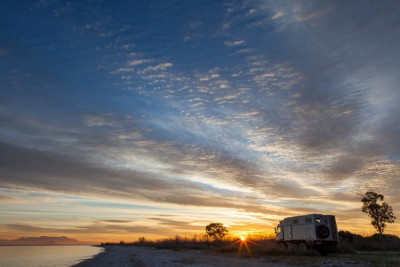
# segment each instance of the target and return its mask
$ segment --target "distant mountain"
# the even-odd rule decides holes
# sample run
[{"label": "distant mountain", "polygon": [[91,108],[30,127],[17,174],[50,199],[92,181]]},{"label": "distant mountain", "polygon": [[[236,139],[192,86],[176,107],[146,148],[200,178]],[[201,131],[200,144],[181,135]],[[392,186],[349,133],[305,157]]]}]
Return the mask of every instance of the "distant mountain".
[{"label": "distant mountain", "polygon": [[54,237],[43,236],[39,237],[22,237],[18,239],[12,240],[0,240],[0,245],[81,245],[86,243],[82,242],[81,242],[75,239],[71,239],[67,237],[64,236],[60,237]]}]

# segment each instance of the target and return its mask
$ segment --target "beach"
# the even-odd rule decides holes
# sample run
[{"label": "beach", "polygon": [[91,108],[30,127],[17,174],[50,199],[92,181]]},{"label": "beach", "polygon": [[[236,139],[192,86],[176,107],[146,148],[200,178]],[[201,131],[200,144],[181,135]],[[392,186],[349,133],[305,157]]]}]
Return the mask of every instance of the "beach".
[{"label": "beach", "polygon": [[281,266],[285,267],[300,266],[346,267],[365,266],[399,266],[400,260],[400,252],[357,252],[350,254],[334,254],[327,256],[320,256],[268,255],[256,257],[245,256],[237,257],[235,253],[223,253],[206,250],[180,250],[158,249],[145,247],[123,246],[106,246],[104,252],[97,255],[74,266],[75,267],[123,267],[131,266],[148,267],[180,267],[184,266],[197,267],[217,266],[220,267],[239,267],[243,266],[250,267],[258,267]]},{"label": "beach", "polygon": [[[276,266],[278,264],[264,258],[238,258],[233,255],[222,254],[208,251],[178,251],[163,249],[162,250],[158,249],[139,247],[107,246],[104,252],[97,255],[93,258],[82,262],[73,267],[120,267],[137,266],[156,267],[163,266],[167,267],[188,266],[196,267],[197,266],[220,266],[224,267],[257,266]],[[290,267],[295,265],[287,264],[280,261],[279,266]]]}]

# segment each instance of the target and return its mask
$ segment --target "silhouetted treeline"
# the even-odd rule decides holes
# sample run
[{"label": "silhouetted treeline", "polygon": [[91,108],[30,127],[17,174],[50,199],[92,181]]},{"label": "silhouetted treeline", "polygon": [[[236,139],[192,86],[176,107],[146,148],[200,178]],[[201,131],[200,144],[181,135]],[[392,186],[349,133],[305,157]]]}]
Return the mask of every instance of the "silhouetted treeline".
[{"label": "silhouetted treeline", "polygon": [[398,236],[387,234],[383,234],[381,239],[381,235],[377,233],[370,236],[364,236],[357,234],[352,233],[348,231],[339,231],[339,238],[340,240],[338,248],[339,250],[360,251],[366,251],[389,250],[400,250],[400,239]]},{"label": "silhouetted treeline", "polygon": [[[239,237],[231,235],[218,239],[213,239],[206,235],[195,235],[191,236],[178,236],[167,238],[159,239],[155,241],[149,240],[144,237],[140,237],[137,241],[129,242],[121,241],[117,243],[101,243],[102,247],[110,245],[117,246],[133,246],[152,247],[158,249],[210,249],[222,252],[236,252],[242,247],[243,253],[247,253]],[[400,251],[400,238],[394,235],[384,234],[382,240],[379,234],[375,234],[371,236],[364,236],[346,231],[339,231],[339,235],[340,241],[337,247],[331,252],[342,253],[352,253],[356,251]],[[310,255],[315,253],[311,250],[300,252],[295,248],[284,249],[276,245],[275,235],[265,234],[251,234],[246,237],[246,244],[254,255],[270,255],[293,254],[303,254]]]}]

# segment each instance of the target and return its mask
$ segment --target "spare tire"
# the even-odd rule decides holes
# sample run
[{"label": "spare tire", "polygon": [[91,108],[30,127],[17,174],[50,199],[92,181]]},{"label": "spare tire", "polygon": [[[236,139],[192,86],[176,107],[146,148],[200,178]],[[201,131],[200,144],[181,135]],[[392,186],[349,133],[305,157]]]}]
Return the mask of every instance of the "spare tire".
[{"label": "spare tire", "polygon": [[317,236],[320,238],[326,238],[330,235],[330,231],[328,227],[324,225],[319,225],[316,230]]}]

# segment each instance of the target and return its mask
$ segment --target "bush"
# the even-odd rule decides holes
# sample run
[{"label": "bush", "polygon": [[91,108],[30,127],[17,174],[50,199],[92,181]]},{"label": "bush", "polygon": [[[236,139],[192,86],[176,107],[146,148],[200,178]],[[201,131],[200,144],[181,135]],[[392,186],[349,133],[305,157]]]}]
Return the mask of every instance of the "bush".
[{"label": "bush", "polygon": [[340,231],[339,234],[340,241],[336,251],[343,252],[351,252],[359,250],[360,251],[371,251],[394,250],[400,250],[400,238],[396,236],[392,235],[383,235],[383,238],[381,240],[380,234],[375,234],[371,236],[363,236],[356,234],[354,234],[348,231]]}]

